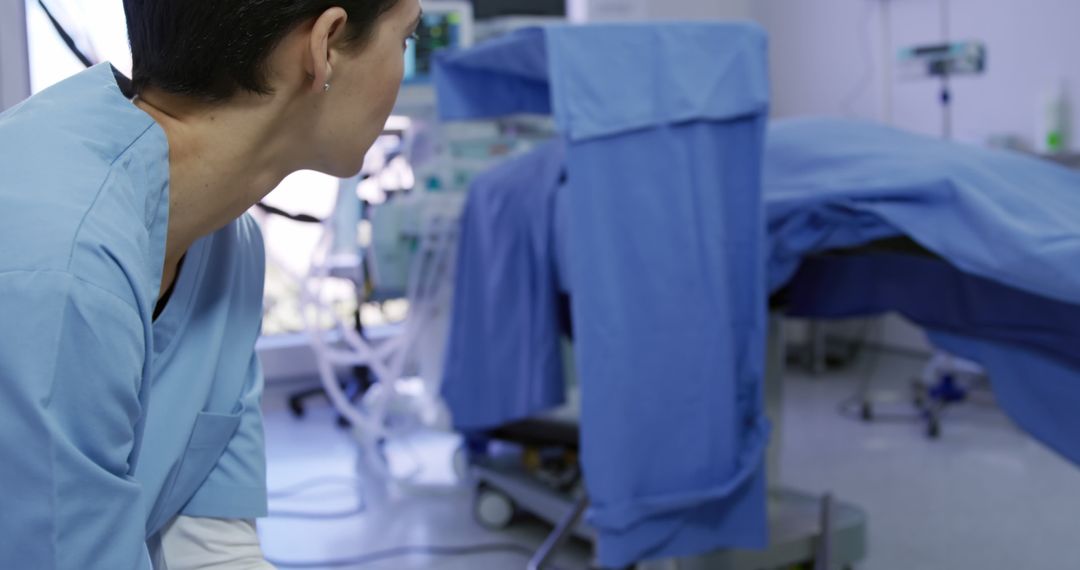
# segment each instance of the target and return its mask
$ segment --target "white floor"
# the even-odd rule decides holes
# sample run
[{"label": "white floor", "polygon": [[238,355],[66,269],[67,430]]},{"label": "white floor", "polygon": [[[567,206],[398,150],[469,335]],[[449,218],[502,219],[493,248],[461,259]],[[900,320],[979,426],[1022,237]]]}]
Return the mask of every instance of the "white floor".
[{"label": "white floor", "polygon": [[[837,405],[849,395],[864,367],[823,380],[791,375],[786,385],[782,477],[786,483],[814,492],[833,491],[843,500],[858,504],[869,513],[869,557],[861,567],[866,570],[908,570],[967,569],[990,570],[1080,568],[1080,469],[1055,455],[1015,427],[994,404],[988,394],[947,412],[940,441],[925,439],[921,423],[883,421],[868,425],[839,415]],[[897,401],[921,363],[907,358],[882,356],[876,368],[875,381],[880,388],[892,388]],[[911,408],[898,402],[885,408],[906,411]]]},{"label": "white floor", "polygon": [[[357,448],[346,430],[336,427],[334,414],[321,402],[313,399],[311,409],[302,420],[294,419],[284,405],[281,388],[269,389],[264,402],[272,517],[258,522],[266,556],[283,570],[290,568],[389,570],[431,569],[436,570],[525,569],[529,554],[541,544],[550,529],[529,520],[504,533],[488,532],[473,521],[470,489],[446,485],[416,490],[401,490],[389,496],[377,486],[364,484]],[[435,466],[428,478],[436,482],[454,482],[452,459],[456,439],[435,437],[415,444],[427,463]],[[496,547],[496,552],[457,556],[404,555],[358,565],[348,560],[418,547]],[[558,570],[585,569],[590,553],[585,545],[573,544],[556,562]],[[309,514],[346,513],[359,510],[357,515],[327,520],[309,520],[273,516],[280,512]],[[275,491],[293,492],[298,487],[309,489],[297,495],[275,499]],[[400,452],[396,455],[408,462],[410,455]],[[517,552],[505,552],[506,547],[516,547]]]},{"label": "white floor", "polygon": [[[859,368],[817,379],[794,373],[787,378],[783,431],[782,480],[787,485],[811,492],[834,492],[840,500],[860,505],[869,515],[869,555],[860,570],[1051,569],[1080,567],[1080,471],[1016,430],[986,395],[952,410],[945,419],[942,440],[928,441],[920,424],[913,421],[882,421],[868,425],[841,415],[838,409],[867,368]],[[408,569],[524,569],[526,558],[519,553],[500,552],[457,557],[437,557],[415,554],[364,564],[348,564],[350,558],[406,547],[506,546],[537,547],[547,532],[539,524],[525,524],[508,533],[490,533],[473,523],[469,493],[465,489],[382,497],[357,482],[357,450],[346,432],[334,426],[333,414],[320,403],[303,420],[294,420],[282,404],[283,388],[268,390],[266,419],[270,490],[289,490],[295,483],[336,477],[297,496],[271,500],[272,510],[323,513],[367,507],[359,514],[338,520],[302,520],[272,517],[259,523],[267,556],[275,561],[302,563],[281,568]],[[919,363],[899,356],[881,356],[874,372],[877,386],[899,398]],[[557,562],[561,570],[587,568],[587,549],[577,544]],[[449,441],[422,446],[426,454],[439,457],[449,480]],[[908,404],[898,401],[882,408],[908,412]]]}]

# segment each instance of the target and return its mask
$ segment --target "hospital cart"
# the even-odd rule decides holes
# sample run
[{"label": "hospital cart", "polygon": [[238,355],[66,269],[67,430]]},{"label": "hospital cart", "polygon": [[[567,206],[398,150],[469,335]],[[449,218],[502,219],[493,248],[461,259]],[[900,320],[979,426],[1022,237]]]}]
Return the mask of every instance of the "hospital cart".
[{"label": "hospital cart", "polygon": [[[547,415],[504,426],[484,434],[490,441],[514,444],[524,450],[510,453],[473,454],[467,471],[475,488],[474,515],[478,523],[490,529],[501,529],[511,525],[518,516],[528,514],[557,526],[530,563],[530,570],[543,568],[561,544],[572,536],[590,542],[596,537],[582,517],[589,502],[581,484],[582,475],[576,460],[578,445],[577,407],[572,403]],[[834,569],[851,568],[866,556],[867,516],[856,506],[834,500],[831,496],[818,496],[772,485],[768,498],[770,546],[762,551],[725,550],[692,557],[639,564],[639,570],[763,570],[795,568]],[[775,483],[779,475],[780,429],[785,345],[778,311],[771,317],[766,383],[766,410],[775,428],[767,458],[768,479]]]}]

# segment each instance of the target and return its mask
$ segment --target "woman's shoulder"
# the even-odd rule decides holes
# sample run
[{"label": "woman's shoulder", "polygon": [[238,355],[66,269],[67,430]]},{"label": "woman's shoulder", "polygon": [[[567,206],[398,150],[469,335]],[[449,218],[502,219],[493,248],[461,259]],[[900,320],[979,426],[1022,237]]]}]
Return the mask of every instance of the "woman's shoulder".
[{"label": "woman's shoulder", "polygon": [[0,271],[65,271],[103,286],[124,282],[152,259],[154,226],[167,218],[168,148],[162,132],[154,127],[154,121],[123,98],[118,89],[110,90],[111,70],[94,68],[63,82],[35,96],[0,117],[0,173],[0,243],[17,244],[0,257]]},{"label": "woman's shoulder", "polygon": [[[4,175],[0,180],[0,218],[36,216],[58,218],[73,216],[79,218],[99,200],[102,191],[127,178],[140,185],[150,182],[157,186],[168,182],[168,144],[164,134],[151,117],[132,104],[119,89],[110,66],[106,64],[93,67],[46,89],[0,116],[0,170]],[[161,189],[149,188],[148,192]]]}]

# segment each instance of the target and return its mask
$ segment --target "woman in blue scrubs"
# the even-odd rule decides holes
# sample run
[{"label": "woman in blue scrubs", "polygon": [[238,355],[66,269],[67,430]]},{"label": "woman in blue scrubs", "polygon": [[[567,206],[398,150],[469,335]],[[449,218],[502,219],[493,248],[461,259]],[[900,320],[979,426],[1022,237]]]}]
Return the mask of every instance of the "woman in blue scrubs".
[{"label": "woman in blue scrubs", "polygon": [[251,521],[266,514],[265,461],[259,402],[263,382],[253,347],[260,327],[264,263],[260,231],[244,212],[296,170],[313,169],[344,178],[355,174],[393,107],[403,71],[402,49],[419,21],[418,0],[125,0],[134,65],[131,82],[106,65],[94,67],[41,93],[0,116],[0,513],[0,567],[33,569],[266,568]]}]

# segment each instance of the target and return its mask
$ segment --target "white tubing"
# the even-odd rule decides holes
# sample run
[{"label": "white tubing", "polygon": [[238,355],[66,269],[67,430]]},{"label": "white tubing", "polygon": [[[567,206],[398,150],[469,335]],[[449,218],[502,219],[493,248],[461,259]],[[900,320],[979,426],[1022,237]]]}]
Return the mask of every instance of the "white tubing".
[{"label": "white tubing", "polygon": [[[409,310],[400,334],[376,345],[365,339],[352,327],[341,322],[322,298],[323,286],[330,278],[331,267],[328,261],[334,230],[329,224],[325,224],[308,273],[300,287],[301,315],[314,352],[320,380],[332,404],[339,414],[353,424],[355,434],[361,447],[370,454],[371,464],[388,480],[404,484],[419,475],[420,467],[405,476],[393,476],[383,454],[383,444],[394,435],[387,425],[387,419],[399,398],[397,387],[402,380],[410,355],[415,349],[423,331],[434,319],[438,307],[434,306],[449,274],[449,261],[454,243],[454,222],[435,216],[418,234],[419,243],[408,280],[406,295],[409,300]],[[358,406],[353,404],[342,388],[335,371],[335,366],[368,366],[379,382]],[[325,317],[329,317],[347,348],[343,350],[329,345],[326,332],[320,327]]]}]

